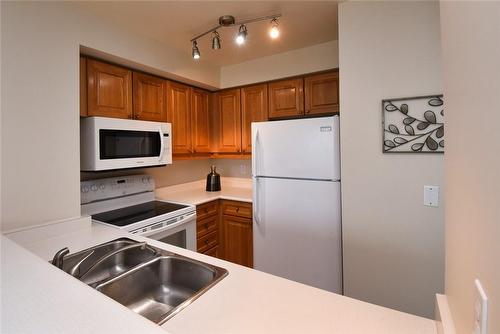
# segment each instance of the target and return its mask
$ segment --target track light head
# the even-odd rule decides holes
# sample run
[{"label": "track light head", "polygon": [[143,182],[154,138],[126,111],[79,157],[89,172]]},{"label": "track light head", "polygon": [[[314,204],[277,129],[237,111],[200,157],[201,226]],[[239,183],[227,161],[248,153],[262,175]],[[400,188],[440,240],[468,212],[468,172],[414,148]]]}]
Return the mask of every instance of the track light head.
[{"label": "track light head", "polygon": [[270,37],[273,39],[275,39],[279,37],[280,32],[278,26],[279,24],[277,18],[273,18],[271,21],[271,27],[269,33]]},{"label": "track light head", "polygon": [[247,36],[248,35],[246,26],[243,24],[242,24],[239,29],[239,31],[236,38],[236,43],[239,45],[241,45],[245,43]]},{"label": "track light head", "polygon": [[221,39],[219,34],[216,30],[213,32],[212,43],[212,49],[216,50],[221,48]]},{"label": "track light head", "polygon": [[198,59],[200,58],[200,54],[199,50],[197,46],[197,41],[195,41],[197,40],[193,41],[192,48],[192,55],[193,59]]}]

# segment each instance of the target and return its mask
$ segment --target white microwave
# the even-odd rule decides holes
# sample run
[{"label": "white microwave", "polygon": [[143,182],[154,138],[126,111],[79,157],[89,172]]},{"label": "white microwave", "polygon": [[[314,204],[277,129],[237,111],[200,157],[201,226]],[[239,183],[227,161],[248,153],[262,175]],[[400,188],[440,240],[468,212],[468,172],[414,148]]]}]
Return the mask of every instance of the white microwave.
[{"label": "white microwave", "polygon": [[171,124],[167,123],[98,117],[81,118],[80,129],[80,151],[81,159],[80,163],[81,171],[96,171],[166,165],[172,163],[171,138]]}]

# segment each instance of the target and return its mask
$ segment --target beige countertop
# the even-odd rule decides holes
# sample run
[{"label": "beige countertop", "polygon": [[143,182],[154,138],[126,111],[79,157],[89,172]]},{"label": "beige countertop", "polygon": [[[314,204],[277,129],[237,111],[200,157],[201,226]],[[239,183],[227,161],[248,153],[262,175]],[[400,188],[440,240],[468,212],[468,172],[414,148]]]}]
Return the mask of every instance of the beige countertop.
[{"label": "beige countertop", "polygon": [[[155,333],[167,331],[171,333],[348,333],[418,334],[436,333],[435,321],[385,308],[308,286],[214,258],[134,235],[130,235],[113,228],[95,224],[84,218],[77,221],[56,224],[6,235],[24,248],[2,238],[2,333],[68,333],[75,329],[82,333]],[[155,246],[225,268],[230,274],[194,302],[160,327],[153,324],[119,304],[52,266],[47,262],[58,249],[68,246],[72,253],[125,235],[135,240],[146,241]]]},{"label": "beige countertop", "polygon": [[197,205],[219,199],[223,199],[247,202],[252,202],[252,183],[251,179],[237,178],[231,178],[221,177],[221,191],[215,192],[208,192],[205,190],[206,182],[205,180],[196,181],[188,183],[155,189],[155,194],[158,199]]}]

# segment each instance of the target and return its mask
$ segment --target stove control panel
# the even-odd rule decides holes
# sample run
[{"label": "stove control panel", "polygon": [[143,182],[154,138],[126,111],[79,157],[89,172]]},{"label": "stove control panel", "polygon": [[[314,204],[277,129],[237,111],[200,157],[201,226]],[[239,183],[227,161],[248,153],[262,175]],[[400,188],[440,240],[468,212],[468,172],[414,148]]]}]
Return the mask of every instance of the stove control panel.
[{"label": "stove control panel", "polygon": [[145,192],[154,191],[155,187],[154,178],[148,175],[133,175],[131,176],[117,177],[101,179],[91,180],[81,182],[81,204],[85,204],[93,202],[132,195]]}]

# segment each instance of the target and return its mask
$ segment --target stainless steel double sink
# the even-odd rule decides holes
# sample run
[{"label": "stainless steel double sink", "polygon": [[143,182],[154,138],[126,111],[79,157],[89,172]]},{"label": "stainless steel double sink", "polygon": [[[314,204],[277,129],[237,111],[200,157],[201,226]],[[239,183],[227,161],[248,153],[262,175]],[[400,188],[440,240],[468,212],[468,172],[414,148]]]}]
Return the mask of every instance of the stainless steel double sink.
[{"label": "stainless steel double sink", "polygon": [[71,274],[85,283],[137,313],[158,324],[162,324],[180,311],[213,286],[229,273],[225,269],[192,259],[142,243],[126,238],[121,238],[82,251],[77,253],[64,256],[62,270]]}]

